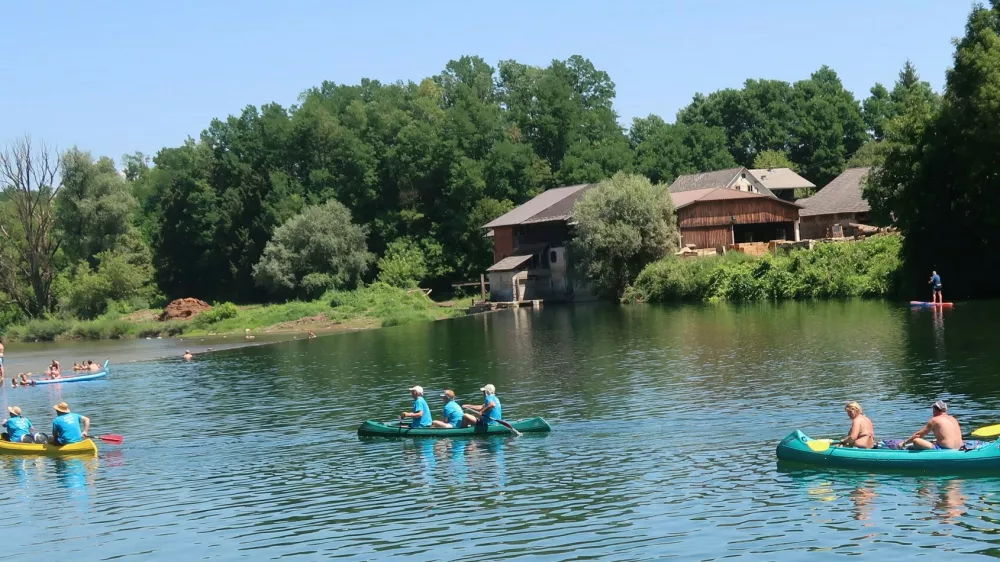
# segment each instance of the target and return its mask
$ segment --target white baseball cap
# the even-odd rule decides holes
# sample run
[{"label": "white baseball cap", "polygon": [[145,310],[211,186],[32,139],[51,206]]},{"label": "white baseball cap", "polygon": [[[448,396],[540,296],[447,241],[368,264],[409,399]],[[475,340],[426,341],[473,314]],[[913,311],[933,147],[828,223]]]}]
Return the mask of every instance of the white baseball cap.
[{"label": "white baseball cap", "polygon": [[417,385],[407,389],[412,392],[414,391],[423,396],[424,392],[424,391],[422,387],[418,385]]},{"label": "white baseball cap", "polygon": [[486,384],[485,386],[480,389],[480,391],[489,392],[487,393],[495,394],[496,390],[495,386],[492,384]]}]

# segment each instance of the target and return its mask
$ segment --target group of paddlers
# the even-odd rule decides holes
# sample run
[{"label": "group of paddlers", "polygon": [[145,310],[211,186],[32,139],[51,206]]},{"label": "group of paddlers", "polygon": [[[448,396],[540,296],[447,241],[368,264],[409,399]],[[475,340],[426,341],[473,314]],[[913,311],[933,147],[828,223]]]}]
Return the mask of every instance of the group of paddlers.
[{"label": "group of paddlers", "polygon": [[[901,441],[895,440],[889,440],[880,442],[890,448],[906,448],[910,446],[917,449],[961,449],[964,444],[961,427],[957,419],[947,413],[949,408],[944,401],[936,401],[932,406],[932,417],[924,426],[907,439]],[[840,445],[868,449],[874,448],[879,443],[876,439],[873,422],[864,414],[861,406],[856,402],[850,402],[845,406],[845,410],[852,423],[849,434],[839,442]],[[935,438],[933,442],[924,438],[929,434],[933,434]]]},{"label": "group of paddlers", "polygon": [[440,396],[444,402],[443,412],[444,420],[433,420],[430,409],[424,397],[424,389],[419,385],[409,388],[413,401],[412,410],[402,412],[400,416],[401,421],[410,420],[410,428],[458,428],[478,425],[483,426],[498,424],[502,418],[502,407],[493,384],[487,384],[479,390],[483,393],[484,401],[481,406],[473,405],[459,406],[454,390],[446,389]]},{"label": "group of paddlers", "polygon": [[[73,372],[99,372],[103,369],[101,365],[91,360],[86,360],[80,363],[74,363],[73,368]],[[62,378],[62,373],[60,365],[57,360],[52,360],[44,374],[43,379],[58,379]],[[12,387],[33,385],[32,372],[22,373],[12,377],[11,382]],[[4,385],[4,376],[1,368],[0,371],[0,386]],[[0,344],[0,361],[2,361],[2,344]]]},{"label": "group of paddlers", "polygon": [[12,406],[7,409],[9,417],[3,420],[0,424],[6,431],[0,435],[1,440],[19,443],[48,443],[58,445],[66,445],[82,441],[88,437],[90,422],[88,417],[71,412],[70,407],[65,401],[53,406],[56,416],[52,424],[52,435],[48,436],[43,433],[35,433],[31,421],[23,415],[20,406]]}]

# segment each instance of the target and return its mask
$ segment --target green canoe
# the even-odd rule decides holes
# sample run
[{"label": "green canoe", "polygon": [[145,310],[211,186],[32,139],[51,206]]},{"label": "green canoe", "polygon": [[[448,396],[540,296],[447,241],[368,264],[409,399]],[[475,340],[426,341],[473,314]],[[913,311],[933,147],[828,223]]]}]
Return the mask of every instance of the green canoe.
[{"label": "green canoe", "polygon": [[779,460],[829,467],[851,468],[869,470],[908,470],[934,472],[970,471],[979,470],[995,470],[1000,468],[1000,445],[996,442],[986,443],[972,450],[931,450],[891,449],[883,448],[867,449],[833,446],[821,452],[811,450],[807,444],[812,439],[797,429],[781,441],[777,446],[776,453]]},{"label": "green canoe", "polygon": [[[502,425],[498,424],[487,426],[476,426],[465,428],[418,428],[412,429],[407,425],[387,424],[367,419],[358,429],[358,435],[364,437],[446,437],[511,434],[510,429]],[[541,417],[507,422],[521,433],[535,432],[550,432],[552,427]]]}]

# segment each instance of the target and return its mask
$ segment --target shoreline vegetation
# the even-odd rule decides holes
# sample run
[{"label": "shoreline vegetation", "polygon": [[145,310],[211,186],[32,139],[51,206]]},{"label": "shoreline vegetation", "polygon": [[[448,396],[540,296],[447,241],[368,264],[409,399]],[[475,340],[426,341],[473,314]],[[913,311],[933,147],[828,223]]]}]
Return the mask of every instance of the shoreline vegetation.
[{"label": "shoreline vegetation", "polygon": [[703,302],[743,302],[769,300],[873,298],[890,299],[899,297],[903,264],[901,257],[903,238],[898,235],[877,235],[863,240],[819,243],[812,250],[801,248],[755,257],[735,252],[720,256],[704,257],[687,257],[669,256],[646,266],[622,297],[622,303]]},{"label": "shoreline vegetation", "polygon": [[406,290],[378,283],[351,291],[331,291],[312,301],[293,301],[285,303],[238,306],[231,303],[221,303],[191,319],[160,321],[156,319],[159,310],[148,309],[125,314],[113,311],[93,320],[52,317],[32,320],[22,324],[8,326],[4,333],[4,340],[25,342],[120,339],[156,337],[223,335],[271,333],[316,332],[332,332],[387,327],[439,320],[465,315],[468,307],[453,301],[436,302],[419,289]]}]

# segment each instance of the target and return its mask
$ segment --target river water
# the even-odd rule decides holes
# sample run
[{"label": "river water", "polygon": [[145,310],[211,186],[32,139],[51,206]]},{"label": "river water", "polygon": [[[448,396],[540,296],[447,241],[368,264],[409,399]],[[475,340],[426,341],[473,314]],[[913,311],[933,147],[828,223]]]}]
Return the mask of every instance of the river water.
[{"label": "river water", "polygon": [[[780,560],[865,554],[884,560],[963,553],[965,559],[1000,555],[1000,476],[894,475],[790,469],[775,463],[775,443],[797,427],[816,437],[842,434],[849,425],[842,404],[858,399],[873,419],[880,437],[907,437],[927,420],[933,400],[946,399],[967,430],[1000,421],[1000,347],[995,340],[1000,303],[971,303],[940,314],[877,301],[736,306],[631,307],[583,306],[522,310],[198,355],[190,364],[173,358],[116,365],[107,381],[3,390],[4,405],[19,404],[38,426],[49,424],[52,404],[64,400],[94,420],[94,433],[124,433],[124,446],[103,445],[97,459],[71,460],[0,457],[6,555],[25,560],[97,560],[146,558],[170,560],[301,559],[633,560],[742,558]],[[363,419],[391,419],[410,404],[406,387],[423,384],[438,415],[440,390],[450,387],[469,402],[486,381],[496,384],[508,419],[541,415],[554,426],[552,434],[483,439],[359,440],[355,431]],[[76,348],[59,358],[66,362],[90,351]]]}]

